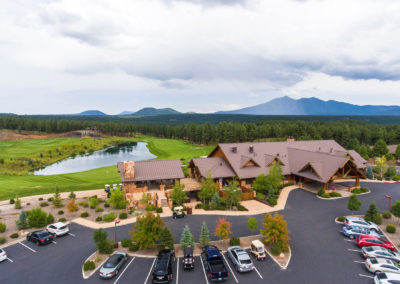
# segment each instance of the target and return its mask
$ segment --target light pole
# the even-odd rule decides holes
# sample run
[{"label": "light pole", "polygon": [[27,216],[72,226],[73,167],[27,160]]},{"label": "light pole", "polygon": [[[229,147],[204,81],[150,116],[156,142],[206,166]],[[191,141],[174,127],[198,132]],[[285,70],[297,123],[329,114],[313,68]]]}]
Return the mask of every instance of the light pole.
[{"label": "light pole", "polygon": [[114,238],[115,236],[114,241],[114,247],[116,248],[118,247],[117,238],[116,226],[120,221],[121,220],[117,219],[115,221],[115,231]]},{"label": "light pole", "polygon": [[392,197],[389,195],[385,195],[385,198],[389,199],[389,212],[391,209],[391,205]]}]

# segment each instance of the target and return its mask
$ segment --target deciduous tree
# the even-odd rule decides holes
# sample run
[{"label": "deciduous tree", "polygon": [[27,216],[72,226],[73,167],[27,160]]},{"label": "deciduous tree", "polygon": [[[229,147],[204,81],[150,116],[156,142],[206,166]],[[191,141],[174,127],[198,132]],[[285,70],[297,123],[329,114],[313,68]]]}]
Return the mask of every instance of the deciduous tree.
[{"label": "deciduous tree", "polygon": [[156,246],[156,242],[159,238],[164,224],[159,215],[154,215],[149,212],[145,215],[137,218],[137,221],[133,228],[130,232],[132,241],[136,243],[140,249],[149,248],[153,248]]},{"label": "deciduous tree", "polygon": [[110,197],[107,202],[111,205],[116,209],[125,209],[126,206],[128,202],[124,197],[123,190],[117,189],[116,189],[112,191]]},{"label": "deciduous tree", "polygon": [[160,236],[158,242],[158,247],[159,251],[160,251],[167,248],[172,249],[174,249],[174,237],[172,233],[167,226],[164,226],[161,231]]},{"label": "deciduous tree", "polygon": [[238,187],[239,183],[235,180],[233,180],[228,182],[228,186],[224,188],[225,195],[224,199],[227,206],[228,206],[231,210],[233,206],[236,206],[241,203],[239,202],[241,201],[240,196],[242,193],[242,192]]},{"label": "deciduous tree", "polygon": [[231,234],[232,234],[231,230],[232,224],[225,219],[227,218],[222,217],[220,218],[218,218],[215,230],[214,235],[222,239],[222,240],[226,240],[229,239]]},{"label": "deciduous tree", "polygon": [[181,206],[183,204],[187,197],[186,193],[184,190],[184,185],[181,185],[179,181],[174,185],[171,195],[171,198],[173,202],[173,204],[177,206]]},{"label": "deciduous tree", "polygon": [[271,246],[271,250],[274,254],[278,254],[282,252],[287,252],[289,248],[289,244],[288,243],[290,239],[289,236],[289,231],[287,227],[287,223],[284,219],[282,215],[276,213],[273,215],[266,213],[264,217],[262,224],[263,229],[260,230],[260,233],[265,237],[264,242]]},{"label": "deciduous tree", "polygon": [[254,217],[249,217],[248,222],[248,229],[253,232],[255,232],[258,228],[258,224],[259,226],[257,219]]},{"label": "deciduous tree", "polygon": [[199,198],[202,199],[205,205],[207,201],[209,203],[211,199],[216,192],[218,192],[218,187],[214,182],[211,176],[211,173],[209,172],[207,177],[202,185],[201,189],[198,194]]}]

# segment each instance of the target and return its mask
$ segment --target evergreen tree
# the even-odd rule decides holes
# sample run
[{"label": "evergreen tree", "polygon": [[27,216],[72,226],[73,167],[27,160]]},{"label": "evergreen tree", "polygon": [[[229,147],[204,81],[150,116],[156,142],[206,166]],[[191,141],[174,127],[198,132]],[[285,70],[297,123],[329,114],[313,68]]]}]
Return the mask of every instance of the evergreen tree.
[{"label": "evergreen tree", "polygon": [[396,148],[395,154],[395,158],[398,159],[400,159],[400,146],[399,144]]},{"label": "evergreen tree", "polygon": [[257,219],[254,217],[249,217],[248,222],[248,229],[253,232],[255,232],[258,228],[259,225]]},{"label": "evergreen tree", "polygon": [[29,228],[28,221],[27,222],[27,217],[28,217],[26,212],[25,211],[21,211],[20,216],[19,214],[19,218],[17,222],[17,226],[18,230],[21,230]]},{"label": "evergreen tree", "polygon": [[358,199],[357,195],[353,194],[354,195],[351,195],[348,201],[348,209],[351,211],[357,211],[361,209],[362,202]]},{"label": "evergreen tree", "polygon": [[398,201],[396,201],[391,207],[391,208],[390,212],[396,217],[399,219],[400,217],[400,202]]},{"label": "evergreen tree", "polygon": [[379,213],[378,210],[374,202],[372,202],[369,207],[367,211],[366,212],[364,217],[366,221],[371,221],[373,222],[375,216],[380,214]]},{"label": "evergreen tree", "polygon": [[56,186],[55,191],[53,198],[53,201],[52,202],[55,208],[58,208],[63,207],[63,202],[60,195],[58,186]]},{"label": "evergreen tree", "polygon": [[190,246],[194,247],[194,238],[188,226],[186,224],[181,235],[180,244],[182,248],[183,249],[188,246]]},{"label": "evergreen tree", "polygon": [[240,204],[241,199],[240,198],[240,194],[241,196],[242,192],[238,187],[239,183],[235,180],[233,180],[229,182],[227,187],[224,189],[225,195],[224,199],[227,206],[231,209],[232,209],[232,206],[236,206]]},{"label": "evergreen tree", "polygon": [[158,242],[158,247],[159,251],[160,251],[167,248],[173,250],[174,248],[174,238],[171,232],[167,226],[163,226],[165,227],[161,230],[160,236]]},{"label": "evergreen tree", "polygon": [[207,201],[209,203],[214,194],[218,192],[218,187],[214,182],[214,181],[211,176],[211,175],[210,171],[207,176],[207,177],[202,185],[201,189],[198,193],[199,198],[202,199],[205,205]]},{"label": "evergreen tree", "polygon": [[179,181],[174,185],[170,198],[171,197],[172,200],[174,205],[179,206],[180,206],[183,204],[187,197],[186,193],[184,190],[184,185],[181,185]]},{"label": "evergreen tree", "polygon": [[205,221],[203,221],[202,224],[201,231],[199,239],[200,247],[203,247],[209,244],[210,243],[209,230],[207,226]]},{"label": "evergreen tree", "polygon": [[373,171],[371,166],[368,166],[366,174],[366,177],[369,179],[373,179]]},{"label": "evergreen tree", "polygon": [[386,155],[389,151],[386,143],[383,139],[380,139],[374,144],[373,151],[375,157],[382,156]]}]

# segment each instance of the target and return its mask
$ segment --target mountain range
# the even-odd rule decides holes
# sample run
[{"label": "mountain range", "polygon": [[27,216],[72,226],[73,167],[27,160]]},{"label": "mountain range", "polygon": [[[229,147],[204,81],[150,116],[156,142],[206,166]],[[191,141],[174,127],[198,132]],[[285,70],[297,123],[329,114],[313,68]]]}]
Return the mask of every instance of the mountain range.
[{"label": "mountain range", "polygon": [[171,108],[161,108],[159,109],[151,107],[145,107],[147,108],[143,108],[138,111],[134,112],[130,111],[124,111],[117,115],[156,115],[175,114],[179,114],[181,113]]},{"label": "mountain range", "polygon": [[283,96],[261,104],[236,110],[215,112],[218,114],[237,114],[260,115],[400,115],[400,106],[367,105],[356,105],[333,100],[325,101],[314,97],[310,98],[293,99],[287,96]]}]

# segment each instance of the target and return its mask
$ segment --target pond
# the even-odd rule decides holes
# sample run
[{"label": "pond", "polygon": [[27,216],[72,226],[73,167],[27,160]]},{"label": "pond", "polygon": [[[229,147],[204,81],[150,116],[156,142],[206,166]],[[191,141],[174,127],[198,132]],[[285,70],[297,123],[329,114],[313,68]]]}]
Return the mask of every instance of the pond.
[{"label": "pond", "polygon": [[117,165],[118,162],[128,160],[133,161],[146,160],[156,158],[156,156],[151,153],[147,147],[147,143],[141,142],[132,142],[121,145],[110,147],[102,150],[96,151],[91,154],[80,155],[68,158],[34,172],[35,175],[48,175],[72,173],[90,170],[106,166]]}]

